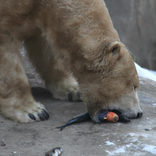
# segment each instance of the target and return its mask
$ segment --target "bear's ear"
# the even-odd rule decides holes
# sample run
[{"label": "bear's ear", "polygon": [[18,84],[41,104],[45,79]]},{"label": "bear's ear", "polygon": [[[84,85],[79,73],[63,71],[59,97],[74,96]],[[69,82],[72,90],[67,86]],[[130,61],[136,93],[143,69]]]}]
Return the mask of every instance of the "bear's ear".
[{"label": "bear's ear", "polygon": [[116,42],[112,42],[110,45],[108,50],[110,51],[108,52],[113,54],[111,55],[115,55],[119,53],[120,53],[121,46],[119,42],[115,41]]}]

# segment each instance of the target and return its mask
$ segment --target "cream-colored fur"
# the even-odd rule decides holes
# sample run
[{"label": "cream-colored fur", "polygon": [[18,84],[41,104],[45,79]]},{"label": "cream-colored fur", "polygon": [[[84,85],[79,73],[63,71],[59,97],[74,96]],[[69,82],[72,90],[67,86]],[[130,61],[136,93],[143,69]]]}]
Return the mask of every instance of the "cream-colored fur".
[{"label": "cream-colored fur", "polygon": [[[45,81],[47,88],[52,94],[54,98],[62,100],[68,100],[68,94],[71,94],[74,101],[76,101],[80,98],[77,95],[79,91],[78,83],[77,82],[70,72],[66,69],[64,67],[63,59],[61,58],[57,58],[57,60],[53,54],[52,56],[52,53],[54,50],[52,46],[47,43],[45,38],[39,33],[38,34],[29,38],[25,40],[24,44],[28,53],[29,57],[34,64],[37,70]],[[37,53],[37,58],[36,55],[36,51]],[[44,63],[44,67],[43,65]]]},{"label": "cream-colored fur", "polygon": [[43,105],[34,100],[31,93],[29,84],[23,69],[19,49],[22,45],[23,41],[30,59],[45,82],[47,87],[52,93],[55,98],[63,100],[68,99],[69,93],[73,100],[79,100],[79,90],[82,96],[82,99],[86,105],[91,117],[95,122],[99,122],[96,113],[102,109],[118,109],[128,117],[132,118],[137,117],[138,113],[142,112],[139,105],[139,101],[137,97],[137,90],[139,87],[139,82],[137,73],[133,62],[125,46],[121,43],[117,33],[113,26],[108,12],[103,0],[58,0],[13,0],[0,1],[0,88],[0,108],[2,113],[7,117],[15,121],[22,122],[26,122],[38,120],[45,120],[49,117],[47,112]]}]

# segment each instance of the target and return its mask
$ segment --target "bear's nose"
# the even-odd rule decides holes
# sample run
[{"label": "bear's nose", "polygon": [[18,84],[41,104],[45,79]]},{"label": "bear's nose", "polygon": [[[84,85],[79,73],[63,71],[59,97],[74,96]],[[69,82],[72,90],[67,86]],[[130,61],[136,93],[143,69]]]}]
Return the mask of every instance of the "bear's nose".
[{"label": "bear's nose", "polygon": [[138,119],[139,118],[142,117],[143,113],[141,112],[137,114]]}]

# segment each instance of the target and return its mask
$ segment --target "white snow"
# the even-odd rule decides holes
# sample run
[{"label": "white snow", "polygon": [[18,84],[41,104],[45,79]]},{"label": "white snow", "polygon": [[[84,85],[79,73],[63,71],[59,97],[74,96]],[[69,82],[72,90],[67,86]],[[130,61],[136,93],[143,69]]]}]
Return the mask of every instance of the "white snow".
[{"label": "white snow", "polygon": [[112,142],[110,142],[109,140],[105,142],[107,146],[108,145],[116,145]]},{"label": "white snow", "polygon": [[127,135],[131,135],[129,136],[133,137],[137,135],[134,133],[130,133]]},{"label": "white snow", "polygon": [[154,71],[148,70],[139,66],[139,65],[135,63],[136,68],[139,76],[140,77],[147,79],[152,79],[150,80],[156,81],[156,72]]},{"label": "white snow", "polygon": [[116,147],[114,151],[110,151],[106,150],[107,153],[111,156],[121,153],[125,153],[126,151],[126,147],[124,146],[120,146],[122,147],[117,148]]},{"label": "white snow", "polygon": [[121,147],[116,149],[115,153],[122,153],[126,152],[125,148],[127,147],[123,146]]},{"label": "white snow", "polygon": [[125,136],[129,136],[132,137],[137,138],[141,136],[142,137],[147,138],[151,135],[150,134],[144,133],[130,133],[127,135]]},{"label": "white snow", "polygon": [[156,75],[156,71],[150,70],[149,70],[152,74]]},{"label": "white snow", "polygon": [[149,153],[156,155],[156,146],[150,145],[145,145],[143,149],[142,150],[147,152],[151,152]]},{"label": "white snow", "polygon": [[110,156],[114,156],[116,154],[114,152],[106,150],[106,151],[109,155]]},{"label": "white snow", "polygon": [[131,143],[129,144],[127,144],[126,147],[129,148],[135,144]]}]

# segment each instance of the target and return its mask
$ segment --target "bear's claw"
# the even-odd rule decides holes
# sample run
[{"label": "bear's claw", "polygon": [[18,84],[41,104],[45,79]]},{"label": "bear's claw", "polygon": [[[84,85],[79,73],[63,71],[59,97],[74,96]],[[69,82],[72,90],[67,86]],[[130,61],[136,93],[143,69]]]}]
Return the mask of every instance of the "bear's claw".
[{"label": "bear's claw", "polygon": [[49,117],[49,114],[47,110],[43,109],[44,114],[48,120]]},{"label": "bear's claw", "polygon": [[[49,116],[48,112],[44,109],[43,108],[42,112],[37,114],[40,120],[43,121],[48,119],[49,117]],[[28,113],[29,118],[33,119],[31,120],[36,120],[35,114],[34,116],[32,113]]]},{"label": "bear's claw", "polygon": [[35,116],[33,114],[29,113],[28,115],[32,120],[36,120]]},{"label": "bear's claw", "polygon": [[[76,94],[78,98],[77,102],[82,102],[80,93],[78,91]],[[73,98],[71,93],[68,93],[68,99],[69,101],[73,101]]]},{"label": "bear's claw", "polygon": [[68,93],[68,99],[69,101],[73,101],[72,96],[72,94],[70,93]]},{"label": "bear's claw", "polygon": [[37,114],[38,115],[40,120],[43,121],[48,119],[49,117],[48,112],[47,111],[43,109],[42,112]]}]

